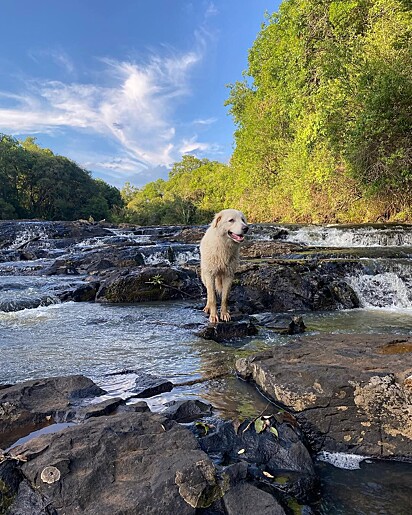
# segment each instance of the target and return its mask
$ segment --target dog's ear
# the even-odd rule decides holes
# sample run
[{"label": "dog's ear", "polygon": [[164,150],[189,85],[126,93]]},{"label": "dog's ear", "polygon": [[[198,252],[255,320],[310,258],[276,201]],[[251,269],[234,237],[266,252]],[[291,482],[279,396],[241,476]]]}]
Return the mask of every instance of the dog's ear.
[{"label": "dog's ear", "polygon": [[216,228],[220,221],[222,217],[222,216],[221,212],[220,212],[216,214],[212,222],[212,227],[215,228]]}]

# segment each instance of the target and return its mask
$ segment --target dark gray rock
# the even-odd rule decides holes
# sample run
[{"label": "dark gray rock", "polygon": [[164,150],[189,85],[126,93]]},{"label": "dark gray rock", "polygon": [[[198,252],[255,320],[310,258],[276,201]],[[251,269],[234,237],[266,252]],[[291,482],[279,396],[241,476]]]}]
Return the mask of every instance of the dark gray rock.
[{"label": "dark gray rock", "polygon": [[107,279],[102,283],[97,295],[96,300],[100,302],[129,303],[159,300],[167,300],[185,298],[199,294],[199,282],[194,272],[168,267],[146,267],[126,274],[115,274]]},{"label": "dark gray rock", "polygon": [[[268,264],[263,263],[255,265],[243,264],[237,275],[236,283],[232,290],[231,298],[235,303],[237,311],[250,314],[267,311],[282,313],[289,311],[301,311],[347,309],[359,307],[359,301],[353,289],[342,279],[324,271],[322,267],[305,265],[294,263],[283,264],[275,263]],[[343,266],[341,270],[336,267],[336,274],[342,274]]]},{"label": "dark gray rock", "polygon": [[135,392],[134,397],[141,398],[149,398],[159,394],[171,391],[173,388],[173,383],[167,380],[148,374],[139,372],[139,377],[135,380],[135,384],[131,391]]},{"label": "dark gray rock", "polygon": [[303,333],[305,331],[306,327],[301,316],[296,315],[294,316],[280,315],[276,315],[272,313],[253,314],[253,319],[255,319],[257,324],[265,327],[276,333],[283,334],[291,335]]},{"label": "dark gray rock", "polygon": [[266,515],[285,515],[285,511],[282,507],[272,495],[248,483],[242,483],[227,492],[223,498],[223,502],[226,509],[227,515],[249,515],[253,514]]},{"label": "dark gray rock", "polygon": [[[70,515],[80,513],[91,515],[137,513],[160,515],[168,515],[172,513],[194,515],[197,507],[205,507],[224,494],[224,484],[217,478],[215,467],[209,458],[199,447],[195,438],[187,429],[159,415],[148,413],[123,413],[108,417],[100,417],[67,429],[60,433],[42,436],[12,450],[14,456],[24,457],[27,461],[16,461],[23,480],[31,484],[39,498],[47,501],[48,510],[53,513]],[[10,509],[17,513],[15,507],[21,505],[23,493],[2,479],[8,489],[14,489],[14,497]],[[31,515],[38,512],[29,508],[24,515]],[[53,474],[47,474],[45,469],[53,471]]]},{"label": "dark gray rock", "polygon": [[243,378],[253,380],[265,394],[293,410],[314,450],[343,451],[383,458],[400,457],[412,458],[412,426],[409,412],[412,402],[411,378],[412,360],[412,338],[386,335],[373,335],[339,334],[308,337],[290,344],[246,358],[239,359],[236,363],[236,369]]},{"label": "dark gray rock", "polygon": [[244,338],[248,336],[252,336],[258,334],[258,329],[251,320],[243,318],[237,321],[236,320],[229,322],[223,322],[216,324],[209,324],[195,333],[198,336],[207,340],[213,340],[217,342],[222,342]]},{"label": "dark gray rock", "polygon": [[183,423],[191,422],[203,416],[209,416],[212,412],[212,406],[199,400],[184,400],[180,401],[173,401],[166,404],[167,409],[162,412],[162,414],[170,419],[175,420],[178,422]]},{"label": "dark gray rock", "polygon": [[121,398],[112,398],[101,402],[96,403],[92,403],[77,410],[76,415],[76,420],[86,420],[90,418],[109,415],[115,412],[119,406],[125,405],[125,400]]},{"label": "dark gray rock", "polygon": [[139,412],[137,413],[144,412],[149,412],[150,410],[149,406],[148,405],[145,401],[139,401],[139,402],[131,404],[125,405],[123,409],[126,411]]},{"label": "dark gray rock", "polygon": [[27,381],[0,390],[0,447],[5,448],[22,436],[47,425],[54,421],[67,420],[76,416],[76,406],[82,399],[99,396],[105,392],[89,379],[80,375],[58,377]]},{"label": "dark gray rock", "polygon": [[74,290],[65,291],[59,295],[61,301],[66,302],[64,301],[85,302],[90,301],[94,301],[96,295],[99,287],[99,282],[92,282],[94,283],[89,283],[81,285]]},{"label": "dark gray rock", "polygon": [[[292,496],[302,502],[313,501],[317,494],[317,482],[312,460],[309,453],[302,440],[302,435],[294,420],[294,425],[290,425],[290,420],[282,414],[274,414],[270,421],[270,426],[274,428],[275,434],[268,427],[261,432],[257,432],[253,421],[244,421],[236,431],[232,423],[228,422],[224,423],[215,431],[200,439],[202,449],[221,463],[232,463],[245,462],[249,464],[248,472],[256,481],[265,485],[280,495]],[[230,483],[233,483],[233,475],[231,475]]]}]

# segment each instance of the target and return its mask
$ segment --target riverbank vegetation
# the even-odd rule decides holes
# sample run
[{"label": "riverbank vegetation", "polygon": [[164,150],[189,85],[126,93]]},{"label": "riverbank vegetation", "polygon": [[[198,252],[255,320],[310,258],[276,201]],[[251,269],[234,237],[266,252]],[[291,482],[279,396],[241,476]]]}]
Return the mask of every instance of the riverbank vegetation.
[{"label": "riverbank vegetation", "polygon": [[39,147],[36,143],[34,138],[28,137],[25,141],[20,142],[10,136],[0,134],[0,219],[9,219],[34,218],[52,220],[69,220],[91,218],[96,220],[111,219],[124,205],[118,189],[98,179],[93,179],[90,173],[65,157],[55,155],[51,150]]},{"label": "riverbank vegetation", "polygon": [[227,104],[236,125],[234,153],[228,165],[187,156],[173,167],[168,181],[156,181],[136,190],[128,186],[123,190],[129,220],[141,223],[188,223],[208,220],[211,212],[233,206],[243,210],[251,221],[319,222],[355,222],[397,220],[412,221],[411,195],[412,191],[412,6],[404,0],[284,0],[278,13],[269,14],[249,53],[248,67],[243,81],[232,84]]}]

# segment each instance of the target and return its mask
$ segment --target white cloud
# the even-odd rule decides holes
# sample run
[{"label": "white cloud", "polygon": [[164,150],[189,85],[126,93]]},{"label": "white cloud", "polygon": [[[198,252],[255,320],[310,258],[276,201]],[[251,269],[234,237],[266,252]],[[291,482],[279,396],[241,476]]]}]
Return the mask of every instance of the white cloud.
[{"label": "white cloud", "polygon": [[196,135],[189,139],[183,139],[183,140],[179,149],[180,153],[183,154],[192,153],[201,155],[206,152],[211,152],[215,154],[219,153],[220,149],[219,145],[211,143],[205,142],[201,142],[197,141],[197,137]]},{"label": "white cloud", "polygon": [[202,119],[197,119],[192,122],[194,126],[195,125],[201,125],[205,126],[206,125],[210,125],[217,122],[217,118],[211,117],[212,118]]},{"label": "white cloud", "polygon": [[[207,150],[214,147],[208,143],[197,142],[196,136],[183,138],[176,129],[175,112],[178,102],[190,93],[190,74],[193,67],[201,61],[205,47],[205,34],[200,31],[195,34],[197,44],[194,50],[179,54],[168,49],[166,55],[152,54],[146,62],[119,61],[111,59],[103,59],[104,72],[93,75],[99,79],[88,83],[48,80],[42,81],[36,80],[26,81],[26,89],[18,94],[0,91],[0,131],[16,134],[29,133],[41,133],[54,134],[68,129],[87,132],[107,138],[118,145],[118,159],[97,158],[93,161],[83,160],[82,165],[93,169],[100,168],[129,172],[134,168],[136,172],[160,166],[168,166],[186,152]],[[69,58],[63,53],[50,53],[53,59],[73,72],[73,67]],[[197,120],[197,124],[210,124],[216,120],[211,119]],[[79,162],[79,155],[71,155],[73,159]]]}]

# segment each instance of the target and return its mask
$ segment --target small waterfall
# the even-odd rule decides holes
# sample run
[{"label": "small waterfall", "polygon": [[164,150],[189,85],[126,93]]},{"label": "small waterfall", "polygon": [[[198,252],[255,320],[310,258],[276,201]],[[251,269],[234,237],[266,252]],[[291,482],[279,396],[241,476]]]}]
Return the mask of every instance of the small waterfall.
[{"label": "small waterfall", "polygon": [[181,265],[191,261],[200,261],[199,247],[197,245],[183,244],[175,244],[173,245],[159,245],[151,247],[141,248],[139,249],[144,259],[145,265],[160,265],[158,264],[167,265],[176,264]]},{"label": "small waterfall", "polygon": [[14,240],[9,247],[11,249],[18,249],[22,247],[26,244],[33,241],[37,241],[42,248],[46,248],[50,247],[48,228],[48,222],[22,222],[18,224],[18,229],[19,229],[16,233]]},{"label": "small waterfall", "polygon": [[313,247],[334,247],[343,248],[366,247],[412,247],[412,225],[387,225],[335,226],[293,225],[289,224],[281,225],[257,224],[253,226],[249,237],[254,240],[268,241],[281,239],[288,242],[301,244]]},{"label": "small waterfall", "polygon": [[364,274],[354,277],[347,278],[347,281],[357,294],[362,306],[368,308],[374,307],[385,308],[392,308],[408,309],[412,308],[412,292],[411,283],[393,272],[385,272],[374,275],[368,275]]}]

